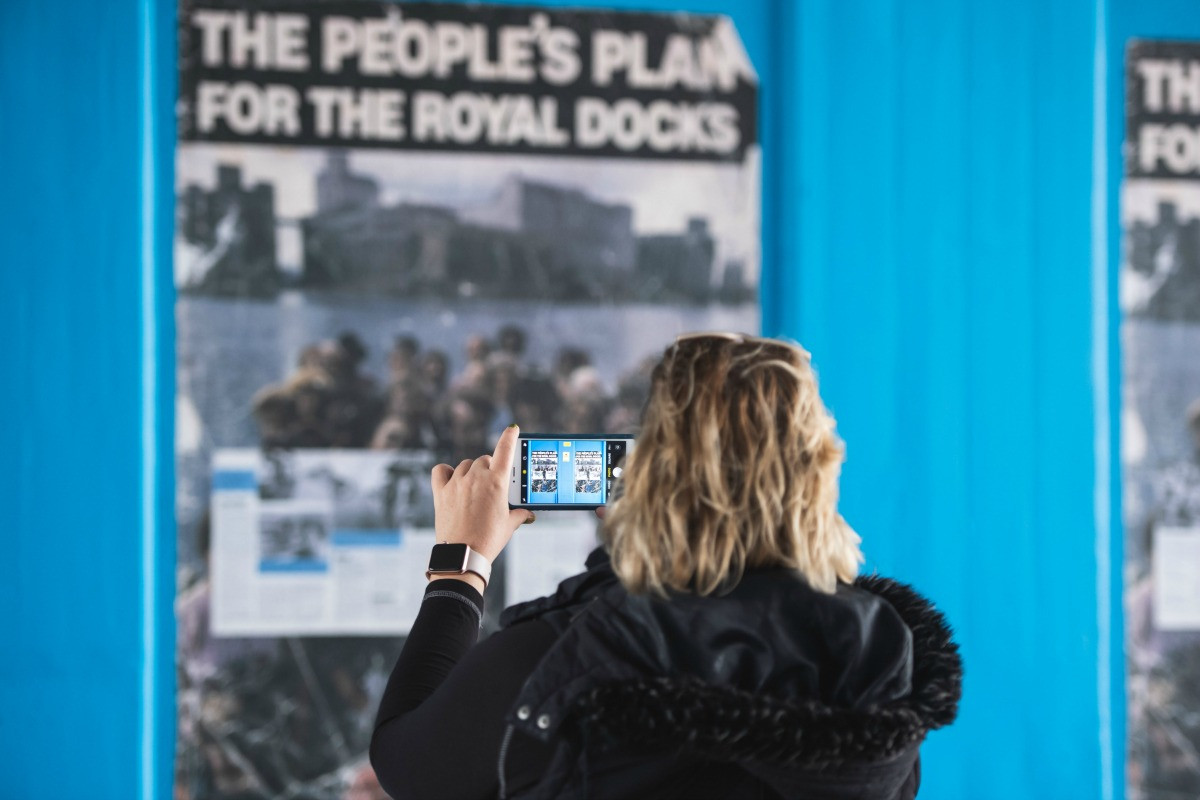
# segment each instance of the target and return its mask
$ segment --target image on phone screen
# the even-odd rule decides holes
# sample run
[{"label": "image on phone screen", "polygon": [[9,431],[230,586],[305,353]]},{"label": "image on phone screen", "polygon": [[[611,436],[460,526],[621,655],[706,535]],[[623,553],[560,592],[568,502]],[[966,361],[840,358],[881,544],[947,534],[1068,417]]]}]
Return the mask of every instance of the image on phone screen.
[{"label": "image on phone screen", "polygon": [[521,437],[521,453],[515,476],[519,489],[519,497],[510,497],[510,501],[525,506],[571,506],[592,507],[606,504],[614,481],[620,474],[620,466],[633,440],[629,437],[614,438],[589,436],[584,438]]}]

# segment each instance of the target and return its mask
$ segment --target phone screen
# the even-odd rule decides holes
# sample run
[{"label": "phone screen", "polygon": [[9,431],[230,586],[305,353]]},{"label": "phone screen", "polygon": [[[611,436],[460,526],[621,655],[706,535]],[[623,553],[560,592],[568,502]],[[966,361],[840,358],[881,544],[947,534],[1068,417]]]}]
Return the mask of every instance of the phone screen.
[{"label": "phone screen", "polygon": [[520,505],[539,506],[578,506],[593,507],[606,504],[614,481],[620,474],[621,464],[632,442],[631,438],[591,437],[582,438],[522,437],[518,479]]}]

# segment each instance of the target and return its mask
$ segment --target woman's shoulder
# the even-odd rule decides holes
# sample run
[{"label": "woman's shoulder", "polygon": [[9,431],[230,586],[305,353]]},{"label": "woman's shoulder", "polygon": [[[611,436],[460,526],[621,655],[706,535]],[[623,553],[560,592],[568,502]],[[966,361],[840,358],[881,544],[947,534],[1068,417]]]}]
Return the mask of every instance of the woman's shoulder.
[{"label": "woman's shoulder", "polygon": [[871,763],[875,780],[881,764],[897,771],[888,781],[899,785],[909,771],[924,733],[954,720],[961,691],[962,667],[948,623],[932,603],[904,583],[869,575],[830,594],[813,591],[802,579],[782,572],[756,571],[721,597],[675,596],[668,599],[629,595],[614,589],[600,595],[579,614],[524,687],[515,707],[534,711],[524,718],[519,713],[509,720],[539,739],[551,737],[565,719],[571,731],[590,730],[594,740],[646,752],[674,752],[716,763],[735,762],[789,797],[819,773],[840,764]]},{"label": "woman's shoulder", "polygon": [[561,582],[552,594],[532,600],[516,604],[505,609],[500,616],[501,628],[534,619],[541,619],[561,634],[578,612],[603,593],[619,587],[619,583],[611,568],[607,552],[598,546],[586,558],[584,571],[570,577]]}]

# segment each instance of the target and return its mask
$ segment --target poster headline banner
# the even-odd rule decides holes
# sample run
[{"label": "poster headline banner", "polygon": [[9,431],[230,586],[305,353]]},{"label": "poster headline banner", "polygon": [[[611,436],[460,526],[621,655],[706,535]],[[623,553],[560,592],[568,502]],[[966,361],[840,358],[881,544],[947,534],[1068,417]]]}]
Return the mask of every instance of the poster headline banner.
[{"label": "poster headline banner", "polygon": [[191,141],[450,151],[476,151],[741,162],[748,147],[757,143],[757,77],[731,21],[719,16],[634,14],[503,6],[361,2],[268,2],[249,10],[225,1],[185,3],[180,18],[180,140]]},{"label": "poster headline banner", "polygon": [[1141,40],[1132,42],[1128,47],[1126,83],[1127,93],[1126,174],[1132,177],[1194,179],[1200,175],[1200,61],[1197,57],[1195,43]]}]

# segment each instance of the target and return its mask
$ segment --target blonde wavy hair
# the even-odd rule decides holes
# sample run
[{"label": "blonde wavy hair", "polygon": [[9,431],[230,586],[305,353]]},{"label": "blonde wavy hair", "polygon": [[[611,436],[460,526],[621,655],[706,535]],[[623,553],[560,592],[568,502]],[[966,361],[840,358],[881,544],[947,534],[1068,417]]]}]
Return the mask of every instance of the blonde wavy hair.
[{"label": "blonde wavy hair", "polygon": [[670,590],[707,594],[732,589],[749,567],[785,567],[796,570],[816,590],[832,593],[838,581],[852,582],[862,561],[858,537],[837,512],[838,480],[844,453],[833,419],[821,401],[809,354],[795,343],[726,333],[681,336],[656,365],[638,439],[615,488],[602,533],[617,576],[630,592],[664,595]]}]

